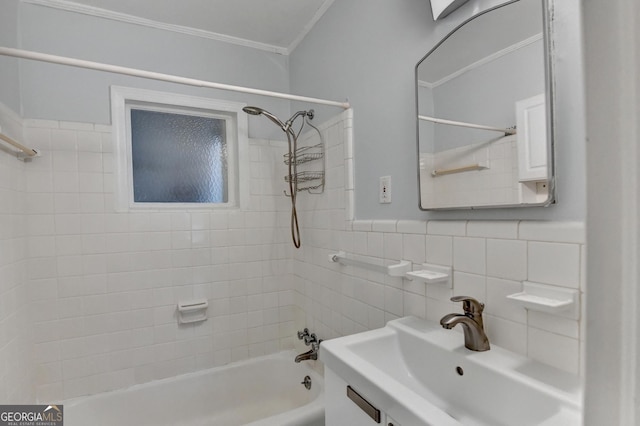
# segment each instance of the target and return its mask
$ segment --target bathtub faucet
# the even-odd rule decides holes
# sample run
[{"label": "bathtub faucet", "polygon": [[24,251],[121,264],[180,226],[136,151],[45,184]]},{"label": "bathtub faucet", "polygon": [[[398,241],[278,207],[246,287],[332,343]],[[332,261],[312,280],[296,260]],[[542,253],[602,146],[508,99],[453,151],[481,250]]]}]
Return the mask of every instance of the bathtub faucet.
[{"label": "bathtub faucet", "polygon": [[298,363],[304,360],[317,360],[320,344],[322,340],[317,338],[316,334],[314,333],[309,334],[309,331],[306,327],[302,332],[298,331],[298,336],[299,340],[304,340],[305,346],[311,346],[310,350],[299,355],[295,357],[295,362]]},{"label": "bathtub faucet", "polygon": [[319,341],[315,341],[310,343],[311,349],[308,351],[298,355],[295,358],[295,362],[298,363],[305,360],[317,360],[318,356],[319,347],[320,347],[321,340]]}]

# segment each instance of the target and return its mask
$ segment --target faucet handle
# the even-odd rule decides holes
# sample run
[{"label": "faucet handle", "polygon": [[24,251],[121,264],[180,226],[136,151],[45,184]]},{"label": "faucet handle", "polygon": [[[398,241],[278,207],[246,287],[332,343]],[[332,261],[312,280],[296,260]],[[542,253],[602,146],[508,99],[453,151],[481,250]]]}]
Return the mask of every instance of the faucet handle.
[{"label": "faucet handle", "polygon": [[304,330],[300,331],[297,332],[297,336],[299,340],[301,340],[308,336],[309,336],[309,330],[308,328],[304,328]]},{"label": "faucet handle", "polygon": [[485,305],[473,298],[468,296],[454,296],[449,299],[453,302],[463,302],[463,309],[465,314],[472,314],[470,315],[482,314]]},{"label": "faucet handle", "polygon": [[313,333],[306,335],[304,338],[304,342],[306,346],[308,346],[318,341],[317,337],[315,333]]}]

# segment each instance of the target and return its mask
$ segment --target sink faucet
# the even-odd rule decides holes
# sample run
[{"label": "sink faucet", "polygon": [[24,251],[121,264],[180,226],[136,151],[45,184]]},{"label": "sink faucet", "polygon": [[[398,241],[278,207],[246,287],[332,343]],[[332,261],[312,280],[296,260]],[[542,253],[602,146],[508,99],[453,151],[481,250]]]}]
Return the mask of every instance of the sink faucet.
[{"label": "sink faucet", "polygon": [[486,351],[490,349],[489,340],[485,333],[483,324],[482,313],[484,309],[484,305],[473,298],[466,296],[453,296],[450,300],[454,302],[462,302],[464,314],[447,314],[440,320],[440,324],[446,329],[451,329],[460,323],[463,328],[466,348],[474,351]]}]

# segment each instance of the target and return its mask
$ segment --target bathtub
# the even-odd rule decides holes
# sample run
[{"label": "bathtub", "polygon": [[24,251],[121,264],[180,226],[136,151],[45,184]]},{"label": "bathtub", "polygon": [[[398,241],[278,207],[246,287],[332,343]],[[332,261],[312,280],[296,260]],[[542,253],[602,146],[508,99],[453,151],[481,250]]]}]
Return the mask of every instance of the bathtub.
[{"label": "bathtub", "polygon": [[[299,364],[294,363],[295,353],[287,351],[233,364],[134,386],[130,388],[69,400],[64,403],[65,426],[103,426],[152,425],[225,426],[240,425],[263,426],[324,426],[324,404],[323,395],[324,387],[322,377],[303,362]],[[306,375],[310,376],[313,384],[308,391],[302,383]]]}]

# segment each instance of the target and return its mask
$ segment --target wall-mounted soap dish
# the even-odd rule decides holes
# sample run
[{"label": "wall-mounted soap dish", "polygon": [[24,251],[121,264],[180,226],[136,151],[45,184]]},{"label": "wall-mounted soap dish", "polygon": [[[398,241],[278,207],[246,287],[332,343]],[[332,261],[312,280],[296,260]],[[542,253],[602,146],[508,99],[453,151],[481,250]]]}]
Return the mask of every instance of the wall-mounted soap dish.
[{"label": "wall-mounted soap dish", "polygon": [[207,316],[208,300],[204,299],[197,299],[179,302],[177,306],[179,324],[185,324],[199,322],[207,320]]},{"label": "wall-mounted soap dish", "polygon": [[428,284],[433,284],[446,285],[451,289],[453,283],[452,278],[452,267],[439,265],[427,264],[426,263],[421,266],[422,269],[414,271],[406,272],[405,277],[410,280],[417,280],[422,281]]},{"label": "wall-mounted soap dish", "polygon": [[579,303],[579,294],[578,290],[537,283],[527,282],[523,282],[523,291],[506,297],[520,304],[526,309],[548,313],[577,320],[580,314]]}]

